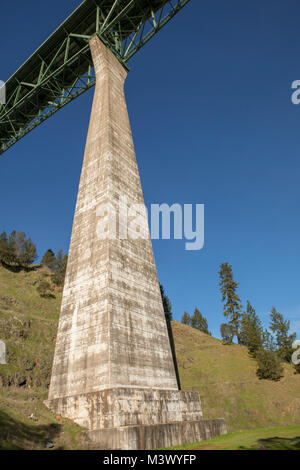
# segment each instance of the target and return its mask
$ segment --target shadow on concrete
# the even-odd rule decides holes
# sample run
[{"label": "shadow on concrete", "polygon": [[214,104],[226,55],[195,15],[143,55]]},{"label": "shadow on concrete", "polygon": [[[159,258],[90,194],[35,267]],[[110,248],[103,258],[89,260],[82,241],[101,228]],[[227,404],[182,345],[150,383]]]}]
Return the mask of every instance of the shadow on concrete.
[{"label": "shadow on concrete", "polygon": [[168,316],[166,314],[166,320],[167,328],[169,339],[171,350],[174,366],[176,377],[178,388],[180,391],[181,389],[181,385],[179,373],[178,365],[176,356],[175,345],[172,328],[171,323],[171,322]]}]

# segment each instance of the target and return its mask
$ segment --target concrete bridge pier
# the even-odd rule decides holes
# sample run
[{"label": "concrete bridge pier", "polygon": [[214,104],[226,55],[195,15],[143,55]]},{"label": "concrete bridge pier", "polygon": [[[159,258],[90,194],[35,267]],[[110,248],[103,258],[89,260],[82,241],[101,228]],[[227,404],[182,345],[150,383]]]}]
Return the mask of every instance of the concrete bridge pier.
[{"label": "concrete bridge pier", "polygon": [[[73,419],[78,424],[88,428],[90,437],[100,448],[119,449],[150,449],[206,439],[227,432],[224,420],[203,420],[199,393],[178,389],[146,215],[143,210],[144,203],[123,87],[128,72],[96,35],[90,43],[96,76],[96,84],[74,219],[49,394],[46,405],[57,414]],[[138,216],[124,215],[129,207],[134,205]]]}]

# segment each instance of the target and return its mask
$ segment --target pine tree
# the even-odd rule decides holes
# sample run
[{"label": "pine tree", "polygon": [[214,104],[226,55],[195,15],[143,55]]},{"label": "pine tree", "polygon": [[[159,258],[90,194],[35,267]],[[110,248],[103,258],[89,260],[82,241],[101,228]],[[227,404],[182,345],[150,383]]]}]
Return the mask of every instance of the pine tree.
[{"label": "pine tree", "polygon": [[53,270],[55,269],[57,264],[57,260],[54,253],[51,249],[48,249],[43,256],[41,262],[41,264],[48,267],[49,269]]},{"label": "pine tree", "polygon": [[270,330],[274,333],[276,342],[277,350],[279,355],[282,360],[289,362],[291,361],[291,357],[293,353],[293,349],[292,345],[296,338],[296,333],[288,334],[290,327],[290,322],[284,319],[283,315],[277,311],[275,307],[272,307],[271,314],[271,319]]},{"label": "pine tree", "polygon": [[37,257],[36,247],[33,243],[30,238],[26,238],[26,234],[21,231],[12,231],[8,239],[8,259],[10,264],[18,264],[19,266],[23,266],[28,265],[33,263]]},{"label": "pine tree", "polygon": [[68,260],[68,256],[66,253],[62,258],[61,263],[60,261],[59,269],[58,271],[63,278],[64,279],[65,277],[67,265]]},{"label": "pine tree", "polygon": [[0,243],[3,242],[7,243],[6,244],[8,243],[7,236],[6,232],[5,231],[1,233],[0,236]]},{"label": "pine tree", "polygon": [[6,232],[3,232],[0,236],[0,260],[2,263],[9,264],[14,261],[12,254],[12,252],[9,246],[9,242],[8,241]]},{"label": "pine tree", "polygon": [[268,351],[276,351],[276,344],[273,336],[268,330],[264,330],[262,333],[262,343],[263,349],[267,350]]},{"label": "pine tree", "polygon": [[241,321],[240,339],[240,343],[248,347],[249,353],[251,355],[254,357],[259,349],[262,348],[263,342],[262,334],[263,332],[261,322],[254,309],[251,305],[249,301],[247,301],[247,305],[246,312],[243,313]]},{"label": "pine tree", "polygon": [[240,327],[241,313],[241,308],[240,299],[236,292],[238,287],[238,283],[234,281],[232,269],[232,266],[227,263],[221,263],[219,272],[218,272],[220,280],[219,284],[222,295],[222,302],[225,302],[223,308],[224,317],[229,318],[229,325],[232,327],[234,334],[237,338],[239,345],[241,340],[239,331]]},{"label": "pine tree", "polygon": [[16,263],[17,261],[17,254],[16,235],[17,233],[14,229],[9,236],[8,240],[8,244],[10,256],[10,263]]},{"label": "pine tree", "polygon": [[54,284],[58,286],[63,286],[65,277],[67,264],[68,256],[67,254],[63,255],[63,254],[62,250],[59,250],[56,257],[55,271],[53,275],[52,273],[51,279]]},{"label": "pine tree", "polygon": [[33,243],[30,238],[23,240],[22,246],[18,259],[19,262],[22,266],[27,265],[33,264],[37,257],[37,252],[36,247]]},{"label": "pine tree", "polygon": [[63,250],[61,249],[57,252],[56,259],[56,264],[55,269],[58,273],[60,271],[63,259]]},{"label": "pine tree", "polygon": [[21,258],[24,251],[24,248],[26,240],[26,236],[25,232],[21,231],[17,231],[14,239],[16,255],[18,260],[20,260],[20,256]]},{"label": "pine tree", "polygon": [[207,320],[195,306],[194,314],[191,318],[191,326],[201,331],[206,334],[211,335],[211,334],[208,330],[208,325]]},{"label": "pine tree", "polygon": [[171,303],[169,299],[165,294],[163,286],[160,283],[160,288],[164,311],[167,321],[169,321],[169,322],[173,320],[172,312],[172,308]]},{"label": "pine tree", "polygon": [[191,326],[191,318],[189,314],[185,311],[182,317],[181,322],[184,324]]},{"label": "pine tree", "polygon": [[220,333],[222,337],[222,340],[224,344],[228,345],[232,344],[234,335],[235,335],[233,328],[231,325],[224,323],[220,325]]}]

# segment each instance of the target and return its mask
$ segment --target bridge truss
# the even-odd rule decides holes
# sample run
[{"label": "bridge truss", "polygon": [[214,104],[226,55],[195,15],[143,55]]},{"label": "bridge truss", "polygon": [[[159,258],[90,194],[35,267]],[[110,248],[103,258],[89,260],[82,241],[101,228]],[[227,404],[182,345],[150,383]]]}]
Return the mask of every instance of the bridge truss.
[{"label": "bridge truss", "polygon": [[89,41],[96,33],[125,66],[130,59],[191,0],[84,0],[78,7],[6,82],[6,104],[0,104],[0,154],[2,154],[23,137],[63,107],[90,88],[95,85],[95,79],[89,45]]}]

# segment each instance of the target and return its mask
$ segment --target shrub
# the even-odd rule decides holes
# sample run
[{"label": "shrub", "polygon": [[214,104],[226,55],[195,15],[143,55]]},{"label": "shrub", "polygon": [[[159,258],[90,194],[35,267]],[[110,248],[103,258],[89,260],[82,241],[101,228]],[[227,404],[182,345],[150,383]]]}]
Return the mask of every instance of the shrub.
[{"label": "shrub", "polygon": [[256,355],[257,365],[258,363],[257,376],[261,379],[267,379],[277,381],[283,376],[283,368],[280,360],[277,354],[273,351],[268,351],[260,348]]},{"label": "shrub", "polygon": [[41,281],[37,288],[37,290],[41,297],[46,297],[48,292],[51,288],[49,282],[45,281]]},{"label": "shrub", "polygon": [[55,285],[59,287],[63,285],[64,283],[64,278],[61,274],[57,273],[55,273],[51,275],[51,280],[53,283]]}]

